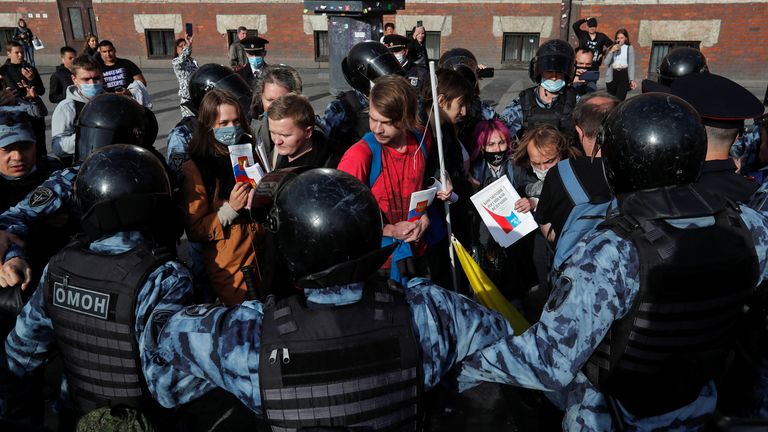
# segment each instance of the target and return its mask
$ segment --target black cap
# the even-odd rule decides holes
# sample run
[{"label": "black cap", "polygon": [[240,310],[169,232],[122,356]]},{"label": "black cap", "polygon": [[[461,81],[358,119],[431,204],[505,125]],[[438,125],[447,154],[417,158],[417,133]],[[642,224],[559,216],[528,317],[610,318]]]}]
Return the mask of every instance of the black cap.
[{"label": "black cap", "polygon": [[246,52],[250,54],[256,54],[260,51],[264,51],[266,49],[265,46],[270,42],[263,38],[256,36],[252,36],[244,39],[240,42],[243,46]]},{"label": "black cap", "polygon": [[598,22],[596,18],[590,18],[586,21],[588,27],[596,27],[598,24]]},{"label": "black cap", "polygon": [[392,51],[398,51],[407,48],[408,40],[405,36],[395,34],[384,36],[383,42],[386,47]]},{"label": "black cap", "polygon": [[683,99],[694,107],[700,115],[705,125],[723,129],[735,129],[743,127],[744,120],[758,117],[763,114],[764,108],[760,100],[749,91],[737,83],[725,77],[709,73],[696,73],[676,79],[671,85],[671,93]]}]

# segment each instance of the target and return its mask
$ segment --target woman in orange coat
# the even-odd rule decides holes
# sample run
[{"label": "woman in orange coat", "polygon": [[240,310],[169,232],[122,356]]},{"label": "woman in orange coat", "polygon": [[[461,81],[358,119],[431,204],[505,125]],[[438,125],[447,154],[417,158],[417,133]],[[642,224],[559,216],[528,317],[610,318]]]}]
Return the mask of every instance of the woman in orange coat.
[{"label": "woman in orange coat", "polygon": [[188,239],[202,244],[203,259],[211,285],[219,298],[226,306],[240,303],[245,299],[246,287],[243,275],[240,270],[243,266],[256,264],[256,240],[260,229],[244,210],[250,189],[249,183],[236,183],[228,150],[228,146],[250,141],[248,124],[236,98],[226,91],[215,89],[208,92],[202,101],[197,115],[198,123],[189,147],[191,159],[183,163],[181,193]]}]

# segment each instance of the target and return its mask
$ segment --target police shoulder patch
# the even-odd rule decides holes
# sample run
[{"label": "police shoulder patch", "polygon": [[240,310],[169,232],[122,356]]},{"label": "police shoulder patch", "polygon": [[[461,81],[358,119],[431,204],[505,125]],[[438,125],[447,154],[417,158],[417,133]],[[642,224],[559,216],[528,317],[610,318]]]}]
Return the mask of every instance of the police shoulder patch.
[{"label": "police shoulder patch", "polygon": [[572,280],[566,276],[560,276],[554,283],[553,289],[546,305],[546,311],[551,312],[559,308],[567,298],[571,291],[572,287]]},{"label": "police shoulder patch", "polygon": [[414,87],[418,87],[419,83],[419,78],[417,77],[409,77],[410,83],[410,85]]},{"label": "police shoulder patch", "polygon": [[218,304],[201,304],[197,305],[187,306],[184,311],[184,316],[196,317],[200,317],[204,316],[208,314],[215,309],[221,306]]},{"label": "police shoulder patch", "polygon": [[52,190],[48,187],[40,186],[33,191],[30,195],[28,202],[29,207],[37,207],[45,205],[53,200],[54,194]]}]

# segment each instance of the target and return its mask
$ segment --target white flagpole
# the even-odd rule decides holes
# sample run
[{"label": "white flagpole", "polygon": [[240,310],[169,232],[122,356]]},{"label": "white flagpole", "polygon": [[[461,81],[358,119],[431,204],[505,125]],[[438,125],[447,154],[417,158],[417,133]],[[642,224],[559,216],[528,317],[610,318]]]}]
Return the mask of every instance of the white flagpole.
[{"label": "white flagpole", "polygon": [[[433,105],[433,119],[435,127],[440,169],[440,180],[443,185],[446,185],[446,173],[444,159],[443,143],[437,92],[437,80],[434,61],[429,61],[429,67]],[[449,254],[451,265],[452,279],[454,290],[458,291],[458,281],[453,247],[450,239],[452,236],[452,230],[449,203],[447,200],[444,204],[446,216],[446,225],[447,229]]]}]

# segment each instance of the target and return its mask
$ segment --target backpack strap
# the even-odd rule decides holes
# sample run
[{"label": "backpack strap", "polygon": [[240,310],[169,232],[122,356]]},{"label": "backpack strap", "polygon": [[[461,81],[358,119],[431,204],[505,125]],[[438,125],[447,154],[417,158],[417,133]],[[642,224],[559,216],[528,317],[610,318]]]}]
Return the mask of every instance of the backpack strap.
[{"label": "backpack strap", "polygon": [[590,198],[586,193],[574,171],[571,163],[569,159],[565,159],[558,163],[558,171],[561,177],[562,182],[574,205],[590,202]]},{"label": "backpack strap", "polygon": [[[381,144],[377,141],[373,132],[368,132],[362,138],[366,143],[372,154],[371,166],[370,167],[368,183],[368,187],[371,189],[381,173],[382,164],[381,155],[382,153]],[[417,130],[410,131],[415,136],[426,162],[427,154],[426,146],[421,145],[424,134]]]}]

